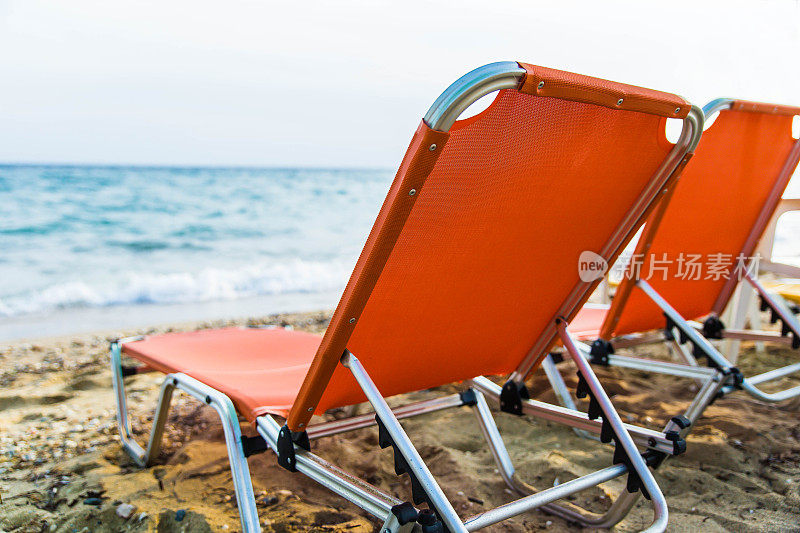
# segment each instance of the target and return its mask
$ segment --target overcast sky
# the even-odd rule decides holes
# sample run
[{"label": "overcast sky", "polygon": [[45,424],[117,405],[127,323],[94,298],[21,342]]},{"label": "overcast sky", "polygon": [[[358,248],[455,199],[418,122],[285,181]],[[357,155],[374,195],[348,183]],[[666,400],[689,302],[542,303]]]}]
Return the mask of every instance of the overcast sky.
[{"label": "overcast sky", "polygon": [[95,1],[0,0],[0,162],[56,162],[142,164],[396,167],[419,120],[440,92],[466,71],[494,60],[520,60],[677,93],[700,105],[720,95],[782,103],[800,104],[800,3],[796,0],[625,2],[591,1],[380,2],[376,1],[300,2],[175,0]]}]

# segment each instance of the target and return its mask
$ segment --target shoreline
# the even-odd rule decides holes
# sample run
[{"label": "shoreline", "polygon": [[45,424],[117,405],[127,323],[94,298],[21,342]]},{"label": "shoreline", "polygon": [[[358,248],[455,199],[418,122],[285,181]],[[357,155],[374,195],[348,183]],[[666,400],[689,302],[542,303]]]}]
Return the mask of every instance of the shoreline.
[{"label": "shoreline", "polygon": [[[138,469],[121,449],[117,434],[107,352],[109,339],[124,334],[149,334],[211,327],[270,324],[322,334],[330,317],[329,310],[228,320],[192,321],[93,334],[69,335],[0,344],[0,531],[19,533],[31,531],[240,531],[220,423],[212,410],[184,395],[175,395],[162,453],[154,467]],[[687,454],[666,463],[656,476],[670,504],[670,531],[790,530],[800,519],[800,436],[796,423],[800,402],[777,406],[762,405],[741,394],[716,401],[689,436]],[[459,513],[466,517],[510,500],[470,410],[459,408],[402,422]],[[357,508],[309,480],[282,470],[269,452],[251,457],[249,461],[264,531],[372,531],[379,525]],[[538,490],[611,464],[609,447],[577,437],[569,428],[546,422],[494,412],[499,428],[522,478]],[[652,376],[610,368],[597,370],[625,421],[654,428],[686,407],[690,384],[665,376]],[[407,478],[393,475],[390,452],[378,448],[374,427],[314,441],[314,452],[399,497],[407,499]],[[162,374],[152,373],[129,377],[128,398],[134,436],[143,443],[148,435]],[[507,522],[502,531],[573,531],[566,521],[533,511]],[[573,501],[599,513],[607,508],[612,498],[624,490],[624,478],[579,494]],[[797,356],[789,350],[771,349],[760,355],[749,345],[744,370],[752,373]],[[652,515],[642,502],[615,531],[626,532],[641,528]],[[422,400],[459,390],[456,384],[388,399],[392,403]],[[534,399],[552,402],[556,399],[540,372],[529,383]],[[573,368],[562,362],[562,370],[571,389],[576,383]],[[136,507],[127,519],[116,514],[122,504]],[[252,435],[252,428],[244,423],[242,431]]]},{"label": "shoreline", "polygon": [[[156,329],[166,324],[175,325],[186,325],[196,322],[208,322],[222,320],[245,320],[249,317],[277,314],[290,314],[310,312],[320,309],[333,309],[338,303],[344,287],[334,290],[311,292],[292,292],[259,295],[220,300],[191,301],[178,303],[149,303],[59,308],[51,311],[0,317],[0,347],[22,342],[31,342],[40,340],[91,334],[102,334],[109,331],[150,329]],[[773,260],[800,267],[800,257],[774,257]],[[779,282],[784,278],[776,275],[770,277]]]},{"label": "shoreline", "polygon": [[0,319],[0,347],[26,342],[33,342],[85,335],[101,335],[123,330],[138,331],[146,329],[158,329],[167,325],[175,327],[189,327],[193,324],[223,321],[246,321],[249,317],[281,314],[285,315],[311,312],[321,309],[331,309],[337,304],[342,291],[328,291],[316,293],[291,293],[226,300],[169,304],[147,304],[63,309],[44,314],[33,314]]}]

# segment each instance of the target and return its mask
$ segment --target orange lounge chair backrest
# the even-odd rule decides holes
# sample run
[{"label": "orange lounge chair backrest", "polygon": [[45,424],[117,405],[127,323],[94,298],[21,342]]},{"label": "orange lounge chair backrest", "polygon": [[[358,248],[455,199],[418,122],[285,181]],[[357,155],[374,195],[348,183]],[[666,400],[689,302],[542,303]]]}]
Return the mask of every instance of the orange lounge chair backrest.
[{"label": "orange lounge chair backrest", "polygon": [[[793,115],[800,114],[800,108],[737,101],[721,103],[726,106],[703,134],[695,154],[678,181],[666,204],[659,206],[648,221],[633,258],[644,257],[639,274],[685,318],[694,319],[722,312],[730,299],[742,269],[737,273],[738,257],[751,257],[800,158],[800,143],[791,137]],[[620,286],[601,333],[603,338],[664,327],[664,318],[660,309],[639,290],[632,290],[633,281],[627,277]],[[700,265],[700,279],[694,279],[696,270],[689,266],[689,259]],[[709,111],[716,101],[705,107]]]},{"label": "orange lounge chair backrest", "polygon": [[416,132],[287,421],[292,430],[302,429],[313,412],[365,400],[350,373],[337,363],[346,348],[358,357],[384,396],[428,388],[481,375],[512,372],[530,352],[536,360],[555,340],[554,318],[560,315],[570,318],[583,303],[596,283],[582,283],[577,270],[580,252],[590,249],[608,258],[616,256],[687,151],[674,149],[664,136],[665,117],[686,118],[691,106],[677,96],[529,65],[519,70],[519,84],[500,92],[490,107],[476,116],[456,123],[448,132],[434,131],[424,121]]}]

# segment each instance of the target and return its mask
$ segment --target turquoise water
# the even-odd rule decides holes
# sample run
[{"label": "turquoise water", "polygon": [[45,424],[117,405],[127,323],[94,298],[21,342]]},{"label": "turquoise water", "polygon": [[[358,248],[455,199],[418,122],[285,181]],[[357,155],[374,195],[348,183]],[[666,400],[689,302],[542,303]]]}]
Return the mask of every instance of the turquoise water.
[{"label": "turquoise water", "polygon": [[[335,306],[394,174],[392,170],[101,167],[81,166],[0,166],[0,340],[181,321],[252,315]],[[789,213],[778,226],[774,254],[778,258],[800,265],[800,213]]]},{"label": "turquoise water", "polygon": [[297,294],[329,294],[342,290],[394,174],[389,170],[151,168],[64,166],[0,166],[0,249],[0,320],[31,315],[41,316],[64,310],[121,306],[184,304]]}]

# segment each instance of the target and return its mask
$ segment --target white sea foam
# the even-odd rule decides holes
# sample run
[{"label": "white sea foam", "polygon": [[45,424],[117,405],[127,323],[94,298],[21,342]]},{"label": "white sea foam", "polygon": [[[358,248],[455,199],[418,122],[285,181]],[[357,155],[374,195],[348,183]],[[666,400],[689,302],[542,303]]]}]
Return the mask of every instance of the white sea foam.
[{"label": "white sea foam", "polygon": [[338,290],[344,286],[352,266],[345,261],[315,262],[298,260],[279,263],[264,263],[231,269],[208,268],[193,272],[154,274],[131,272],[119,277],[120,281],[115,284],[94,284],[86,281],[77,281],[54,285],[30,294],[11,297],[0,301],[0,316],[8,317],[74,307],[101,307],[119,305],[191,303],[235,299],[266,295],[293,293],[315,293]]}]

